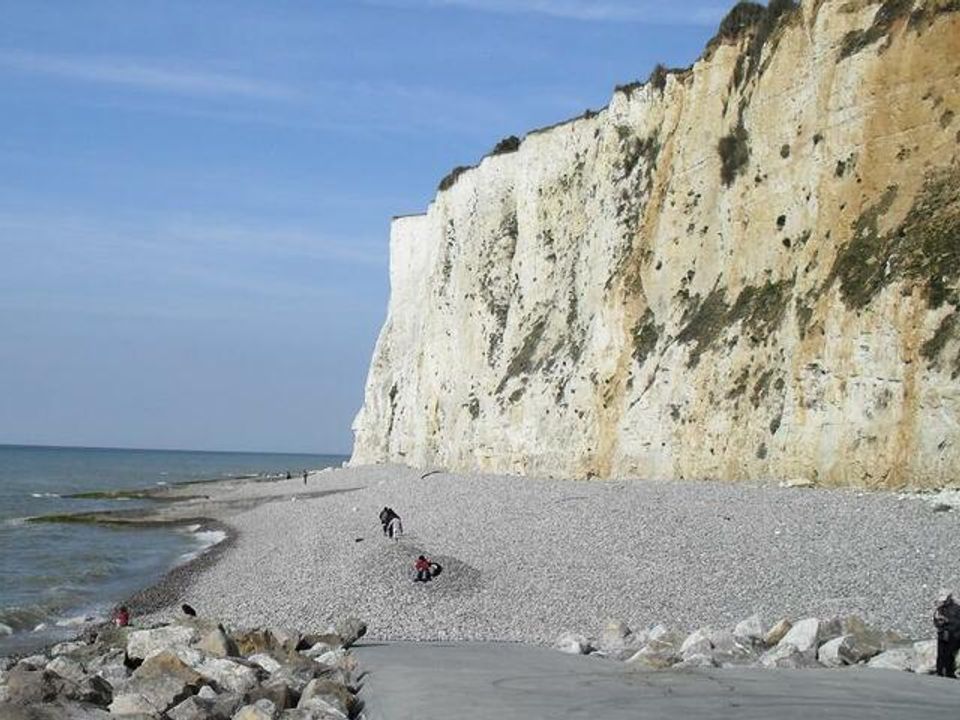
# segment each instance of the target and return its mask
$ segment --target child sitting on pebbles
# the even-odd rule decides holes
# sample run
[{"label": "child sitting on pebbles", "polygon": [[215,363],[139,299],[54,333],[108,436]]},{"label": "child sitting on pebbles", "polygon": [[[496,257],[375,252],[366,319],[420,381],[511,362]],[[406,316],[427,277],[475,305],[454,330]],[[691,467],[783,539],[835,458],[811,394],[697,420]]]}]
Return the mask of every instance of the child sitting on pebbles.
[{"label": "child sitting on pebbles", "polygon": [[414,565],[417,575],[414,581],[417,582],[429,582],[432,578],[432,570],[431,563],[426,559],[424,555],[420,555]]}]

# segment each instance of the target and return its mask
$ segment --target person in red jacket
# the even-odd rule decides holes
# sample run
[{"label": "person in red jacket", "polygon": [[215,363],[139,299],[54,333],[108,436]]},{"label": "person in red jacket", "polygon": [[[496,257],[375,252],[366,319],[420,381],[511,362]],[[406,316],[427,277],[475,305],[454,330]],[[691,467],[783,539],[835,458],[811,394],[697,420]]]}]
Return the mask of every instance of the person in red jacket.
[{"label": "person in red jacket", "polygon": [[121,606],[116,612],[114,616],[114,623],[119,627],[124,627],[128,626],[130,619],[130,615],[127,606]]},{"label": "person in red jacket", "polygon": [[431,564],[423,555],[420,555],[414,565],[417,575],[415,581],[425,582],[430,581],[432,577]]}]

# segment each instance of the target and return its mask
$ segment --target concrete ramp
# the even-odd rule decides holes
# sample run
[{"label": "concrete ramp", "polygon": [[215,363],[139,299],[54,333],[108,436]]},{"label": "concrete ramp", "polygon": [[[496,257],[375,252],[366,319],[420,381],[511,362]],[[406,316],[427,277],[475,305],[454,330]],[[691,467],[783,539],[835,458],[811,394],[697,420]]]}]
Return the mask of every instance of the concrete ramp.
[{"label": "concrete ramp", "polygon": [[785,670],[733,669],[645,672],[605,659],[565,655],[545,648],[495,643],[368,643],[355,649],[366,673],[362,694],[367,720],[557,720],[562,718],[604,720],[732,720],[796,720],[919,720],[960,716],[960,682],[899,672],[867,669],[789,671]]}]

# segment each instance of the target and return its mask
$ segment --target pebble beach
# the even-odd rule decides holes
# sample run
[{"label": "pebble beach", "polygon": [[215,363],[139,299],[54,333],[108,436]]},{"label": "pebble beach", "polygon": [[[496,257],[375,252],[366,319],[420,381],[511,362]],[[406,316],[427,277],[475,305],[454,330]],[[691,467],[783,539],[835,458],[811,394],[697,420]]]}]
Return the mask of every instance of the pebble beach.
[{"label": "pebble beach", "polygon": [[[757,612],[768,624],[782,617],[832,616],[856,612],[872,623],[920,639],[931,635],[930,615],[938,589],[960,587],[960,563],[952,544],[958,529],[957,512],[937,512],[919,497],[885,493],[690,482],[571,481],[434,473],[393,466],[370,466],[315,472],[305,487],[301,480],[230,486],[220,500],[214,488],[201,511],[233,528],[229,544],[217,553],[216,562],[198,562],[176,576],[177,594],[203,612],[238,626],[322,627],[340,617],[357,615],[369,623],[368,637],[397,640],[493,640],[550,644],[563,632],[594,633],[613,617],[637,628],[660,622],[679,631],[730,625]],[[398,543],[383,537],[377,515],[383,506],[392,506],[403,518],[405,533]],[[429,584],[412,582],[412,563],[420,553],[441,564],[444,572]],[[171,616],[174,607],[154,613],[155,620]],[[168,597],[162,583],[151,592]]]}]

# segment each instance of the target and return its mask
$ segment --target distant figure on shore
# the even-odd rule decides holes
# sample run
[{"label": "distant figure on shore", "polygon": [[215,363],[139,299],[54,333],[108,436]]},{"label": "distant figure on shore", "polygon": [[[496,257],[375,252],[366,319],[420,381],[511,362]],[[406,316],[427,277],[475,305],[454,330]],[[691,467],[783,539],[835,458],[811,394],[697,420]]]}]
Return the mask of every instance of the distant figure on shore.
[{"label": "distant figure on shore", "polygon": [[430,561],[426,559],[424,555],[420,555],[414,565],[417,575],[414,581],[417,582],[429,582],[432,578],[432,571]]},{"label": "distant figure on shore", "polygon": [[956,656],[960,646],[960,606],[956,602],[950,592],[941,591],[933,619],[937,632],[937,649],[936,672],[937,676],[956,678]]},{"label": "distant figure on shore", "polygon": [[125,627],[129,625],[130,619],[130,614],[128,608],[125,606],[120,606],[114,615],[113,621],[116,626],[121,627]]},{"label": "distant figure on shore", "polygon": [[302,475],[304,485],[308,484],[307,483],[308,476],[308,472],[307,470],[303,470]]},{"label": "distant figure on shore", "polygon": [[286,472],[286,479],[288,480],[292,479],[292,475],[290,471],[288,469]]}]

